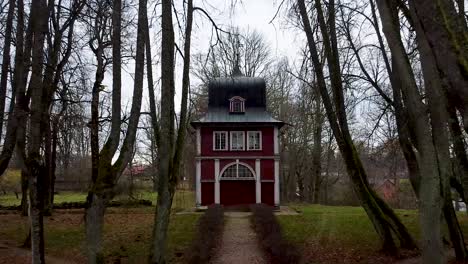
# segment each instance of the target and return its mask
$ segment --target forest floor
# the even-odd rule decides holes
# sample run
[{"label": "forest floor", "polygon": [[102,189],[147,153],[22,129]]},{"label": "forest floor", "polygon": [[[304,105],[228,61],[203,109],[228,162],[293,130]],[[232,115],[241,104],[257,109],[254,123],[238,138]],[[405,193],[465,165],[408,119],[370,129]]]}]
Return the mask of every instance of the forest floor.
[{"label": "forest floor", "polygon": [[[359,207],[307,205],[298,204],[289,206],[301,213],[297,215],[277,215],[285,236],[300,248],[305,263],[341,263],[345,264],[372,263],[384,264],[388,263],[415,264],[420,262],[416,252],[403,252],[402,258],[396,258],[384,255],[380,251],[379,240],[363,209]],[[154,206],[134,208],[109,208],[106,215],[104,230],[104,253],[109,263],[141,263],[146,261],[154,218]],[[54,215],[45,218],[46,251],[52,263],[60,263],[64,258],[69,263],[85,263],[83,209],[69,209],[67,210],[55,210]],[[27,251],[18,248],[27,236],[28,224],[28,217],[22,217],[15,211],[0,210],[0,263],[26,263],[21,260],[28,259]],[[200,214],[173,214],[169,231],[169,263],[183,263],[186,252],[196,231],[197,220]],[[224,252],[248,252],[240,241],[249,241],[249,250],[258,246],[253,243],[256,239],[247,217],[226,218],[225,232],[233,234]],[[417,240],[421,236],[418,224],[418,214],[416,210],[395,210],[400,218]],[[193,192],[183,192],[176,195],[174,202],[175,212],[193,206]],[[70,202],[83,201],[86,194],[74,193],[62,193],[56,196],[56,202]],[[0,205],[16,205],[20,202],[13,195],[5,196],[0,194]],[[466,237],[468,237],[468,214],[459,212],[458,218]],[[137,199],[156,200],[156,194],[149,192],[136,194]],[[255,263],[250,260],[243,263]],[[124,196],[116,199],[125,199]]]},{"label": "forest floor", "polygon": [[[109,208],[106,212],[103,239],[103,249],[107,263],[146,263],[147,259],[154,220],[154,206],[133,208]],[[48,263],[86,263],[85,253],[84,220],[84,209],[60,209],[54,211],[53,215],[45,218],[46,255],[49,259]],[[30,263],[27,250],[20,248],[28,234],[28,217],[21,217],[17,211],[0,210],[0,264],[7,263]],[[199,214],[177,215],[173,213],[169,229],[168,254],[168,263],[184,263],[184,257],[196,231],[196,227]],[[194,193],[180,193],[174,199],[175,213],[187,204],[193,205],[190,196]],[[82,202],[86,195],[78,193],[62,193],[55,198],[61,202]],[[0,205],[17,205],[18,201],[13,197],[0,197]],[[156,195],[152,193],[140,193],[138,199],[151,199],[155,201]],[[1,203],[7,200],[9,204]]]},{"label": "forest floor", "polygon": [[252,228],[250,221],[250,217],[251,213],[245,212],[227,212],[224,214],[225,218],[225,223],[223,235],[216,251],[217,253],[213,258],[212,264],[238,264],[236,263],[262,264],[267,263],[265,255],[259,245],[256,234]]},{"label": "forest floor", "polygon": [[[321,263],[325,264],[332,263],[354,264],[359,263],[377,263],[381,264],[392,263],[405,263],[410,264],[420,263],[417,252],[402,252],[401,258],[397,258],[383,254],[380,250],[380,245],[378,237],[364,210],[360,207],[340,206],[305,205],[289,205],[302,213],[299,215],[290,215],[278,216],[286,238],[299,246],[302,252],[305,263]],[[417,210],[396,210],[396,212],[415,239],[419,239],[420,233]],[[457,216],[466,237],[468,237],[468,217],[466,213],[461,213]]]}]

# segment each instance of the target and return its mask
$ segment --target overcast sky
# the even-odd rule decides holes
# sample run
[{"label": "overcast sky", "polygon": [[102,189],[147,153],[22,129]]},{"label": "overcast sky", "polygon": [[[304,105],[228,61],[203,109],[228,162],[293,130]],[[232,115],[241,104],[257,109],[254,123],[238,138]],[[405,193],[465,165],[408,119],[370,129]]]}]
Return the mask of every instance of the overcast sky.
[{"label": "overcast sky", "polygon": [[[292,63],[295,60],[302,42],[300,34],[285,23],[284,15],[285,9],[283,5],[280,13],[272,23],[270,23],[276,12],[281,1],[273,0],[250,0],[238,1],[234,9],[231,8],[230,1],[224,0],[195,0],[194,5],[205,9],[220,28],[237,27],[242,30],[258,31],[262,34],[270,47],[273,59],[287,56]],[[207,52],[210,44],[210,40],[212,32],[212,24],[205,15],[198,11],[194,16],[194,23],[192,37],[192,54],[203,53]],[[128,63],[123,73],[123,84],[122,91],[123,95],[122,106],[129,106],[131,101],[133,89],[133,81],[129,74],[134,71],[134,63]],[[176,109],[179,109],[180,94],[181,86],[181,63],[178,63],[176,70]],[[110,88],[111,86],[111,75],[109,71],[104,82]],[[191,80],[191,84],[197,84],[196,78],[192,76]],[[161,45],[153,40],[152,46],[157,47]],[[155,74],[159,71],[159,65],[154,68]],[[159,49],[153,48],[154,52],[160,52]],[[143,108],[148,104],[145,100]],[[181,62],[180,56],[177,61]]]}]

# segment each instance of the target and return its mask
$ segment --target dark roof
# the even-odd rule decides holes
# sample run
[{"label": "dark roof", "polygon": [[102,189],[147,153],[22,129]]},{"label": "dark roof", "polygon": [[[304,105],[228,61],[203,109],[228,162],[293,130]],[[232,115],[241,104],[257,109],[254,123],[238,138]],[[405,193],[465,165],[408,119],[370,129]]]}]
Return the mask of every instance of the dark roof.
[{"label": "dark roof", "polygon": [[[281,127],[284,123],[273,118],[266,110],[266,86],[264,78],[237,76],[222,78],[217,78],[211,81],[208,86],[209,90],[208,110],[206,114],[200,119],[191,123],[194,126],[209,123],[225,124],[230,123],[255,124],[261,123],[268,124],[275,124]],[[239,96],[245,99],[245,113],[230,113],[229,110],[230,99],[236,96]]]},{"label": "dark roof", "polygon": [[265,109],[261,108],[257,108],[246,108],[245,114],[230,114],[229,109],[223,108],[211,108],[201,119],[192,122],[193,127],[198,124],[211,123],[240,123],[247,124],[264,123],[275,124],[281,127],[284,123],[272,117]]},{"label": "dark roof", "polygon": [[209,92],[209,99],[208,106],[209,108],[224,107],[229,107],[229,99],[235,96],[239,96],[245,99],[245,105],[246,109],[250,107],[257,107],[266,109],[266,85],[263,78],[234,76],[236,77],[218,78],[211,81],[208,86]]}]

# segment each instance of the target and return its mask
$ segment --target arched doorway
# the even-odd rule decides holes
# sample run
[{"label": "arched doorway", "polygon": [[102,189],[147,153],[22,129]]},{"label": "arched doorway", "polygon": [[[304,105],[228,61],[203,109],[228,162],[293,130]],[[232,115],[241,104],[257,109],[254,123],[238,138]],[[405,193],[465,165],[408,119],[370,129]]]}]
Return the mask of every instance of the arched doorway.
[{"label": "arched doorway", "polygon": [[220,203],[226,206],[237,205],[241,205],[252,204],[256,202],[255,172],[246,164],[237,162],[229,164],[224,168],[220,174]]}]

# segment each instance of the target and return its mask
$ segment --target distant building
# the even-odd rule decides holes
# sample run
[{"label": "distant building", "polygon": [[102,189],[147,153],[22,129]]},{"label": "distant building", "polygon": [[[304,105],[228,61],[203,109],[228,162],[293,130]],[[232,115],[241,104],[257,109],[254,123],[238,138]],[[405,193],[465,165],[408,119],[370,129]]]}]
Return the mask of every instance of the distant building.
[{"label": "distant building", "polygon": [[279,170],[280,163],[279,142],[279,129],[283,126],[283,122],[275,119],[266,111],[266,90],[265,79],[245,77],[238,75],[234,77],[224,78],[217,78],[209,83],[209,100],[207,113],[199,120],[191,123],[196,130],[197,136],[196,181],[196,200],[197,206],[214,204],[231,205],[262,203],[274,206],[278,206],[280,202]]},{"label": "distant building", "polygon": [[378,183],[377,184],[374,188],[374,189],[385,201],[389,202],[393,202],[397,201],[398,197],[398,184],[395,184],[395,180],[393,179],[384,179],[384,180]]}]

